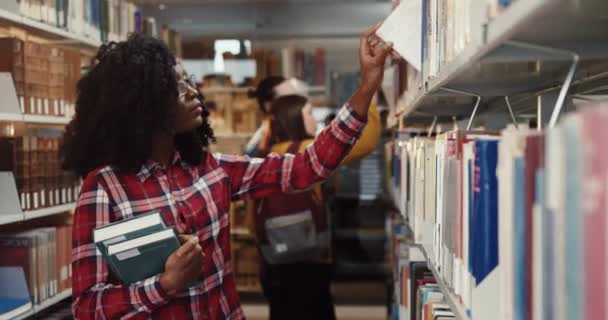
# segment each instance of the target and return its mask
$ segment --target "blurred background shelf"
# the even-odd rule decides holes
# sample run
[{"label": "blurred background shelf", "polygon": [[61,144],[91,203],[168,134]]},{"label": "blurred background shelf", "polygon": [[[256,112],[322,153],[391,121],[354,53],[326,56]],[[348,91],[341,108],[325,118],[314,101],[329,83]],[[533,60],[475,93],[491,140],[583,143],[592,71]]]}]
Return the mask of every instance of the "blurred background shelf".
[{"label": "blurred background shelf", "polygon": [[72,289],[68,289],[44,301],[40,304],[36,305],[29,311],[21,315],[9,320],[20,320],[32,318],[37,320],[36,315],[71,297],[72,295]]}]

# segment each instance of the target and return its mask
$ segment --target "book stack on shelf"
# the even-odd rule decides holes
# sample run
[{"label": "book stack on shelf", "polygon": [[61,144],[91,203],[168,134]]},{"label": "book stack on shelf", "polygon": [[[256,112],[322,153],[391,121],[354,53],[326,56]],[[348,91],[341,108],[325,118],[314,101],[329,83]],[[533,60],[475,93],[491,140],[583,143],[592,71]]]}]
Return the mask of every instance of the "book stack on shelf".
[{"label": "book stack on shelf", "polygon": [[214,146],[221,148],[222,152],[238,154],[242,152],[244,144],[249,136],[253,134],[258,127],[261,121],[261,114],[256,100],[248,95],[250,87],[235,87],[229,76],[221,75],[207,75],[204,79],[201,85],[201,90],[207,103],[212,106],[211,114],[209,118],[212,127],[225,146]]},{"label": "book stack on shelf", "polygon": [[134,4],[125,0],[41,0],[19,0],[16,13],[33,20],[42,22],[48,25],[69,31],[98,43],[109,41],[117,41],[121,39],[125,39],[130,32],[142,32],[144,23],[141,10]]},{"label": "book stack on shelf", "polygon": [[423,0],[422,51],[422,62],[423,68],[430,77],[435,76],[440,72],[442,67],[453,60],[456,56],[462,52],[471,41],[471,34],[472,30],[477,30],[479,26],[477,26],[473,29],[471,25],[473,10],[479,11],[480,3],[469,0],[465,1]]},{"label": "book stack on shelf", "polygon": [[400,165],[399,177],[393,176],[397,196],[396,203],[405,203],[402,213],[412,229],[414,241],[426,250],[430,267],[438,273],[447,290],[455,295],[470,319],[554,318],[558,313],[570,318],[595,318],[603,316],[603,299],[589,299],[601,294],[606,287],[603,249],[606,242],[603,230],[605,207],[606,183],[601,181],[608,171],[608,156],[601,144],[602,137],[608,136],[603,123],[608,120],[608,105],[588,105],[567,116],[554,128],[541,131],[511,126],[499,132],[469,131],[453,131],[429,138],[404,139],[395,143],[394,161]]},{"label": "book stack on shelf", "polygon": [[63,205],[75,202],[80,185],[79,179],[72,174],[61,170],[59,148],[61,141],[62,131],[57,129],[33,128],[26,135],[17,137],[0,137],[0,148],[2,156],[0,160],[0,171],[11,171],[14,175],[22,210],[32,210]]},{"label": "book stack on shelf", "polygon": [[325,86],[327,77],[326,52],[323,48],[317,48],[312,51],[307,51],[291,45],[281,51],[282,72],[284,77],[289,78],[297,78],[302,80],[313,86]]},{"label": "book stack on shelf", "polygon": [[16,38],[0,38],[0,57],[4,57],[0,65],[0,72],[10,72],[12,76],[21,111],[24,115],[32,115],[53,116],[67,118],[73,116],[76,96],[76,83],[80,77],[80,53],[74,50],[66,49],[51,45],[45,45],[27,41],[22,41]]},{"label": "book stack on shelf", "polygon": [[435,275],[427,266],[427,262],[422,250],[413,243],[411,232],[404,223],[403,217],[394,214],[390,219],[391,235],[390,260],[393,271],[392,283],[394,288],[391,312],[391,319],[400,320],[441,320],[454,319],[458,316],[453,311],[447,296],[442,292]]},{"label": "book stack on shelf", "polygon": [[[50,227],[33,229],[16,233],[6,233],[0,234],[0,250],[4,253],[0,257],[0,279],[7,279],[0,284],[0,307],[1,311],[0,317],[10,319],[20,316],[48,303],[58,297],[65,297],[71,295],[71,240],[72,230],[71,223]],[[11,308],[1,308],[13,304]],[[18,291],[4,291],[12,289]]]},{"label": "book stack on shelf", "polygon": [[253,49],[252,53],[252,57],[256,62],[256,77],[254,82],[257,83],[268,76],[279,75],[281,74],[281,61],[280,54],[272,50],[264,49]]},{"label": "book stack on shelf", "polygon": [[166,43],[169,48],[177,57],[183,57],[182,50],[182,41],[181,36],[179,33],[165,25],[163,25],[160,31],[161,39]]}]

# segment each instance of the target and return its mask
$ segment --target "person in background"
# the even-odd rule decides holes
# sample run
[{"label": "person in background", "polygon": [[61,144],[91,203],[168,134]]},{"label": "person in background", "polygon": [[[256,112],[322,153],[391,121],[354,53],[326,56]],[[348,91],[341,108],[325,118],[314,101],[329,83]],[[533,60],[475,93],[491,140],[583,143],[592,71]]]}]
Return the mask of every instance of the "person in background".
[{"label": "person in background", "polygon": [[[360,61],[362,77],[360,86],[341,110],[336,119],[305,151],[289,156],[270,155],[264,158],[251,159],[245,156],[210,154],[207,147],[213,139],[199,94],[192,86],[185,71],[162,41],[142,34],[131,34],[126,41],[101,45],[91,69],[79,81],[75,116],[66,131],[62,151],[64,167],[84,177],[73,218],[72,264],[73,276],[72,308],[75,319],[181,319],[204,318],[213,320],[245,318],[236,288],[230,253],[229,209],[231,200],[264,198],[275,194],[302,191],[327,178],[346,156],[364,128],[371,100],[382,81],[385,63],[391,47],[379,42],[374,27],[361,35]],[[167,225],[179,232],[182,246],[169,257],[162,273],[129,285],[120,282],[96,248],[93,238],[94,228],[152,211],[160,211]]]},{"label": "person in background", "polygon": [[248,142],[245,147],[244,153],[252,157],[259,156],[264,156],[268,153],[270,132],[270,112],[271,104],[273,100],[282,96],[293,94],[297,94],[305,96],[308,94],[308,87],[304,82],[294,78],[286,79],[280,76],[271,76],[262,80],[255,91],[250,91],[249,96],[256,99],[261,110],[264,115],[264,119],[260,127]]},{"label": "person in background", "polygon": [[[254,215],[256,236],[262,260],[260,276],[264,294],[270,305],[270,320],[291,319],[306,319],[329,320],[335,319],[334,307],[331,292],[331,275],[330,236],[328,218],[325,202],[327,198],[326,189],[318,183],[311,191],[294,194],[277,195],[256,201],[256,211]],[[271,154],[285,155],[300,153],[313,144],[317,125],[316,121],[312,114],[312,106],[306,97],[295,95],[288,95],[276,99],[272,104],[271,137]],[[359,140],[344,159],[342,164],[361,158],[374,151],[380,137],[381,130],[379,114],[374,103],[368,114],[368,123]],[[273,249],[282,246],[284,250],[277,255]],[[304,249],[301,243],[311,243],[310,248]],[[298,251],[292,254],[288,252],[291,248]],[[307,231],[314,230],[315,237]],[[278,221],[279,228],[272,227]],[[273,242],[273,237],[281,241]]]},{"label": "person in background", "polygon": [[249,97],[256,99],[261,112],[264,116],[262,123],[247,143],[245,147],[244,153],[249,156],[253,157],[262,155],[267,152],[267,143],[270,130],[270,118],[269,116],[271,104],[276,96],[275,87],[281,84],[286,79],[281,76],[269,76],[260,81],[256,89],[249,92]]}]

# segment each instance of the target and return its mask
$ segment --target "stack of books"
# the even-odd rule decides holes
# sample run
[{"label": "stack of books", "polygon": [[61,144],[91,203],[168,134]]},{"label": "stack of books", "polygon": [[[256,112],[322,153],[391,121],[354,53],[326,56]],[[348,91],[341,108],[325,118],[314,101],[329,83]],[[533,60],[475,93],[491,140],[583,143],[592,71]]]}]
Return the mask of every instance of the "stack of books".
[{"label": "stack of books", "polygon": [[[0,257],[0,278],[8,278],[16,272],[11,268],[17,268],[25,274],[23,284],[27,287],[32,303],[38,304],[50,298],[71,288],[71,238],[72,228],[70,224],[53,227],[40,228],[13,234],[0,235]],[[0,305],[4,303],[3,299],[0,295]]]},{"label": "stack of books", "polygon": [[164,271],[165,264],[169,256],[181,246],[174,229],[167,227],[160,212],[154,212],[119,221],[94,230],[94,241],[97,248],[108,264],[110,268],[119,279],[126,284],[138,282],[161,273]]}]

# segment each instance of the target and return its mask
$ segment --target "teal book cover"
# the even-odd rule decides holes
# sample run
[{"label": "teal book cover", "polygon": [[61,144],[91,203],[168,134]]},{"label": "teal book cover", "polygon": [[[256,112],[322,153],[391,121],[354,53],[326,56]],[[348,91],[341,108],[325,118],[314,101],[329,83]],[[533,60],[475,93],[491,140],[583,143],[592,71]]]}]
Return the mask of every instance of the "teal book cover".
[{"label": "teal book cover", "polygon": [[164,272],[164,267],[168,257],[180,247],[179,241],[173,228],[165,230],[109,246],[108,249],[107,261],[115,272],[117,277],[126,284],[130,284],[138,282]]}]

